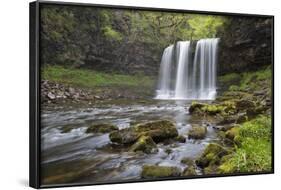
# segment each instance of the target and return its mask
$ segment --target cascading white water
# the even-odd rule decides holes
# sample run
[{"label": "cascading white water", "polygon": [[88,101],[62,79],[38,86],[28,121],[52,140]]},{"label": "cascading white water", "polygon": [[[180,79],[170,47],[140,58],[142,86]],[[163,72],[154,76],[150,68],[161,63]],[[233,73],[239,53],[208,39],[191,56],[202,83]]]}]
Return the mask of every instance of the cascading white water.
[{"label": "cascading white water", "polygon": [[174,46],[172,45],[170,45],[164,50],[161,61],[160,68],[158,84],[157,98],[160,99],[169,99],[172,95],[173,91],[171,89],[171,81],[172,75],[171,77],[172,69],[172,62],[173,50]]},{"label": "cascading white water", "polygon": [[187,97],[188,93],[188,76],[189,62],[190,46],[190,42],[188,41],[182,42],[182,41],[177,43],[177,51],[179,52],[178,57],[178,62],[176,75],[176,79],[175,92],[174,97],[177,99],[184,99]]},{"label": "cascading white water", "polygon": [[[161,62],[159,78],[159,82],[157,92],[156,99],[192,99],[211,100],[215,99],[216,95],[216,73],[217,51],[219,39],[217,38],[213,38],[211,39],[202,39],[198,41],[196,45],[194,58],[192,63],[191,54],[191,46],[189,41],[181,41],[176,43],[176,48],[172,45],[171,45],[165,49],[162,58]],[[173,66],[176,66],[175,78],[173,78]],[[173,62],[173,55],[176,55],[177,60]]]}]

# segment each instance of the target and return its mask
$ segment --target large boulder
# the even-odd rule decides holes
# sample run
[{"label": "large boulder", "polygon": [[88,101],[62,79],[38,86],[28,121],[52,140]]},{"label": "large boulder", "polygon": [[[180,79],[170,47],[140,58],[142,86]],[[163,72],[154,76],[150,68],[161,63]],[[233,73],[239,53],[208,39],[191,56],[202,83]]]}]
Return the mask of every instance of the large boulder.
[{"label": "large boulder", "polygon": [[152,138],[154,142],[158,143],[168,139],[172,139],[178,136],[178,132],[175,125],[172,121],[166,120],[156,120],[158,121],[154,121],[138,124],[132,127],[112,132],[109,136],[111,141],[116,143],[123,144],[131,144],[137,141],[137,139],[141,136],[148,136]]},{"label": "large boulder", "polygon": [[144,165],[142,169],[141,176],[143,178],[153,179],[153,178],[170,177],[176,177],[181,175],[181,173],[180,169],[176,167],[162,166],[148,165]]},{"label": "large boulder", "polygon": [[188,134],[188,138],[191,139],[201,139],[205,138],[207,132],[207,128],[203,126],[194,125],[196,126],[191,126],[193,127],[189,130]]}]

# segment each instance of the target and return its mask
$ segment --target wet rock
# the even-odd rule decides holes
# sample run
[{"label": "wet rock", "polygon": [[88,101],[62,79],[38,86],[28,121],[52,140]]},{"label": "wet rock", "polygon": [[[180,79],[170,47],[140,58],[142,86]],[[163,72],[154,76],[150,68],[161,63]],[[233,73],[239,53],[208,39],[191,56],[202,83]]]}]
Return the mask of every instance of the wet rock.
[{"label": "wet rock", "polygon": [[167,148],[166,150],[165,148],[165,153],[169,154],[168,155],[172,153],[172,149],[171,148]]},{"label": "wet rock", "polygon": [[207,128],[202,126],[196,126],[198,125],[194,126],[193,125],[192,129],[189,130],[188,134],[188,138],[191,139],[191,138],[194,139],[201,139],[205,138],[207,132]]},{"label": "wet rock", "polygon": [[189,113],[191,113],[191,114],[195,112],[200,112],[201,108],[203,108],[206,104],[201,103],[197,102],[192,102],[191,106],[189,108]]},{"label": "wet rock", "polygon": [[237,120],[239,116],[237,115],[231,115],[227,116],[223,116],[223,119],[222,117],[221,121],[218,122],[217,125],[226,125],[236,123]]},{"label": "wet rock", "polygon": [[229,154],[229,151],[225,148],[220,145],[214,143],[210,143],[204,151],[202,155],[195,161],[196,165],[202,168],[205,168],[211,165],[218,165],[220,161],[221,158],[226,155]]},{"label": "wet rock", "polygon": [[182,159],[181,162],[182,163],[187,165],[190,166],[194,164],[193,160],[187,157],[186,157]]},{"label": "wet rock", "polygon": [[160,142],[167,139],[174,138],[178,136],[178,131],[177,131],[175,123],[169,120],[160,120],[156,121],[153,121],[145,123],[137,124],[138,125],[134,126],[134,130],[138,133],[150,136],[155,142]]},{"label": "wet rock", "polygon": [[89,127],[88,128],[86,131],[86,133],[107,133],[118,130],[118,127],[112,124],[104,123],[100,124],[95,124]]},{"label": "wet rock", "polygon": [[181,173],[180,169],[176,167],[162,166],[148,165],[144,165],[142,169],[141,176],[143,178],[153,179],[153,178],[170,177],[176,177],[181,175]]},{"label": "wet rock", "polygon": [[109,134],[109,137],[112,142],[122,144],[133,144],[137,140],[140,135],[141,134],[136,133],[133,129],[129,128],[125,128],[127,129],[122,129],[118,131],[114,131]]},{"label": "wet rock", "polygon": [[183,136],[181,135],[177,135],[179,136],[175,137],[175,141],[182,143],[185,143],[186,142],[186,138]]},{"label": "wet rock", "polygon": [[71,130],[75,128],[75,126],[71,125],[66,125],[68,126],[64,126],[60,128],[62,134],[63,133],[67,133],[71,131]]},{"label": "wet rock", "polygon": [[194,166],[190,166],[186,168],[185,168],[182,174],[182,176],[192,176],[197,175],[196,171]]},{"label": "wet rock", "polygon": [[47,94],[47,97],[51,100],[53,100],[57,97],[55,95],[50,92]]},{"label": "wet rock", "polygon": [[132,148],[131,146],[130,151],[136,152],[139,151],[149,154],[149,153],[153,153],[157,152],[157,147],[155,143],[150,136],[143,136],[139,137],[136,143],[132,145]]},{"label": "wet rock", "polygon": [[229,124],[227,125],[221,125],[213,126],[214,129],[221,131],[226,131],[234,127],[236,125],[234,124]]},{"label": "wet rock", "polygon": [[178,132],[174,123],[168,120],[156,120],[158,121],[154,121],[138,124],[132,127],[112,132],[109,136],[111,141],[114,142],[122,144],[128,144],[136,142],[137,139],[141,136],[150,136],[153,140],[154,142],[159,143],[157,142],[162,142],[168,139],[173,139],[178,136]]}]

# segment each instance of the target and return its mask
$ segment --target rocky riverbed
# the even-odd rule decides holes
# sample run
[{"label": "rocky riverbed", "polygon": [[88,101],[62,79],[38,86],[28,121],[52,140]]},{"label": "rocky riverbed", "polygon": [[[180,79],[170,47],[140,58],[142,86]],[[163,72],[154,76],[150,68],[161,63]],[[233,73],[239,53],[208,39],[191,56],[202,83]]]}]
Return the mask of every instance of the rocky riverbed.
[{"label": "rocky riverbed", "polygon": [[[42,137],[42,169],[43,185],[70,183],[93,183],[112,182],[126,180],[168,178],[173,177],[233,173],[240,171],[226,165],[226,161],[230,159],[236,151],[235,147],[240,146],[242,142],[239,131],[245,122],[253,120],[261,115],[270,117],[271,111],[271,90],[268,79],[259,80],[253,77],[245,89],[241,86],[231,86],[227,91],[220,92],[215,101],[184,101],[124,98],[118,98],[106,100],[106,96],[102,98],[95,98],[96,95],[77,89],[72,89],[63,85],[52,84],[45,81],[46,89],[50,88],[53,90],[43,92],[43,99],[52,103],[47,106],[43,103],[42,118],[42,127],[41,131]],[[60,100],[70,101],[69,105]],[[64,92],[59,97],[60,92]]]}]

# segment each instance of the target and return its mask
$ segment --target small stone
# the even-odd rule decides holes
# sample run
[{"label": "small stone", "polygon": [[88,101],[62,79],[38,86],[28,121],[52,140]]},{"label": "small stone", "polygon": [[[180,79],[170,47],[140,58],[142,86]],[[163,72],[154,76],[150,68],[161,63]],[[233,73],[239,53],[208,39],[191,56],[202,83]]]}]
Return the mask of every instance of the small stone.
[{"label": "small stone", "polygon": [[54,100],[56,98],[54,94],[50,92],[47,94],[47,96],[50,100]]}]

